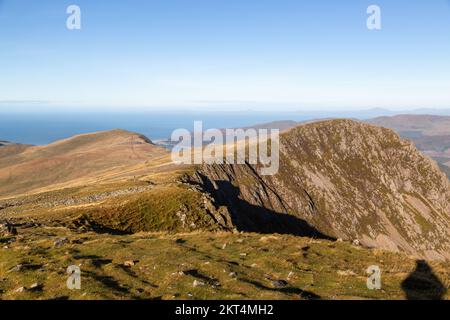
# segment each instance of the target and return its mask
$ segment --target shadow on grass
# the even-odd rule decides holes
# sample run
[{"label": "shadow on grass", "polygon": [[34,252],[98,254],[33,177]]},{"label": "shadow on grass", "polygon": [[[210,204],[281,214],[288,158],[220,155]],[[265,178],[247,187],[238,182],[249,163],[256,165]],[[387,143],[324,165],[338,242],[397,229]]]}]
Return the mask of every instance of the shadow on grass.
[{"label": "shadow on grass", "polygon": [[190,270],[184,271],[184,274],[188,275],[201,280],[209,284],[213,284],[211,285],[217,284],[217,280],[205,275],[201,273],[197,270],[195,269]]},{"label": "shadow on grass", "polygon": [[115,279],[111,276],[104,275],[100,275],[93,272],[85,272],[91,277],[95,280],[99,282],[108,289],[109,289],[121,294],[130,294],[130,290],[128,288],[121,286],[121,284]]},{"label": "shadow on grass", "polygon": [[288,286],[283,288],[274,288],[268,287],[256,281],[247,279],[241,279],[243,278],[239,279],[239,280],[253,285],[259,289],[264,290],[272,291],[287,294],[299,295],[301,299],[310,300],[321,300],[320,296],[312,292],[303,290],[298,288]]},{"label": "shadow on grass", "polygon": [[442,283],[439,279],[434,273],[431,267],[426,261],[422,260],[417,260],[415,269],[401,284],[402,288],[405,293],[408,300],[442,300],[446,293],[447,289]]},{"label": "shadow on grass", "polygon": [[93,255],[76,255],[75,254],[74,259],[78,260],[82,259],[86,259],[91,260],[92,265],[97,268],[101,268],[102,266],[107,265],[113,262],[113,260],[111,259],[106,259],[99,257],[101,256]]},{"label": "shadow on grass", "polygon": [[117,265],[116,268],[117,268],[126,273],[126,274],[134,279],[139,280],[143,284],[147,286],[149,286],[153,288],[158,288],[158,286],[144,279],[142,279],[129,267],[122,265]]}]

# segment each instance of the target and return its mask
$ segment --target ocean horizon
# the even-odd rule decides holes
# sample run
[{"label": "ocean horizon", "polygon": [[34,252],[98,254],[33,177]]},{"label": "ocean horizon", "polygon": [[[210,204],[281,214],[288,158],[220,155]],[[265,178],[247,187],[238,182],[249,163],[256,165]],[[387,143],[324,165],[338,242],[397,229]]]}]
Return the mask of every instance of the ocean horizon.
[{"label": "ocean horizon", "polygon": [[[21,112],[0,112],[0,140],[23,144],[44,145],[79,134],[117,129],[122,129],[142,134],[154,141],[169,139],[173,130],[181,128],[193,131],[194,121],[202,121],[204,129],[219,128],[233,128],[249,126],[275,121],[289,120],[294,121],[303,121],[326,118],[343,118],[366,119],[379,116],[405,113],[407,111],[393,111],[385,109],[370,109],[368,110],[346,111],[263,111],[259,112],[250,110],[242,111],[212,111],[208,112],[194,111],[159,111],[137,112],[58,112],[29,113]],[[431,113],[448,114],[448,110],[435,111],[431,110],[416,110],[415,113]]]}]

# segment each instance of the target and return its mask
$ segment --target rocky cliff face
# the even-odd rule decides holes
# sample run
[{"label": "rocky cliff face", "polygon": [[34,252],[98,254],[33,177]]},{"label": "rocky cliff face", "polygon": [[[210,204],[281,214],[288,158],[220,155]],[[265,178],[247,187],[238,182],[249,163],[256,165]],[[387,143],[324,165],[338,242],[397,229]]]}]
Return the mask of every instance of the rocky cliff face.
[{"label": "rocky cliff face", "polygon": [[229,208],[233,224],[239,229],[247,231],[289,233],[321,237],[332,237],[347,240],[359,240],[363,245],[404,252],[432,259],[450,259],[450,182],[435,163],[423,155],[409,142],[401,139],[392,130],[349,120],[330,120],[303,125],[290,130],[281,136],[280,169],[275,176],[260,176],[253,165],[206,165],[199,169],[192,178],[216,199],[217,205],[224,205]]}]

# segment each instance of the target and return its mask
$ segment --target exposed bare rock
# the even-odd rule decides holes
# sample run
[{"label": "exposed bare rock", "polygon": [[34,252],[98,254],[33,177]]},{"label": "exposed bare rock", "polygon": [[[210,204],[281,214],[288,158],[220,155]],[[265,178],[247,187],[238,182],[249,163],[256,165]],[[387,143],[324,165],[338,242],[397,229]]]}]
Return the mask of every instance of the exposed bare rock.
[{"label": "exposed bare rock", "polygon": [[450,190],[449,181],[435,163],[420,153],[411,142],[402,139],[391,130],[350,120],[331,120],[302,125],[281,135],[280,170],[275,176],[260,176],[256,167],[251,165],[204,165],[191,179],[214,197],[217,204],[228,207],[233,224],[241,230],[264,232],[290,233],[321,237],[327,236],[352,241],[356,238],[362,246],[377,247],[419,255],[432,259],[450,258],[449,242],[450,218]]},{"label": "exposed bare rock", "polygon": [[54,241],[54,247],[57,248],[61,247],[68,243],[69,242],[67,238],[63,237],[62,238],[58,238],[58,239]]}]

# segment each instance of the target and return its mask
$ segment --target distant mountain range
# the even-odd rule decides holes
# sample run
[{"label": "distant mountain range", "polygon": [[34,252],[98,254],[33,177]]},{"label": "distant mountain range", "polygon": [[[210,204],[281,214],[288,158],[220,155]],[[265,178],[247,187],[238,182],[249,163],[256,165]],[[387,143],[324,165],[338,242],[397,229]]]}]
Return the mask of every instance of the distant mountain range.
[{"label": "distant mountain range", "polygon": [[392,129],[399,133],[402,137],[413,141],[417,148],[440,164],[441,169],[450,177],[450,116],[424,115],[397,115],[389,117],[380,117],[368,120],[370,123]]}]

